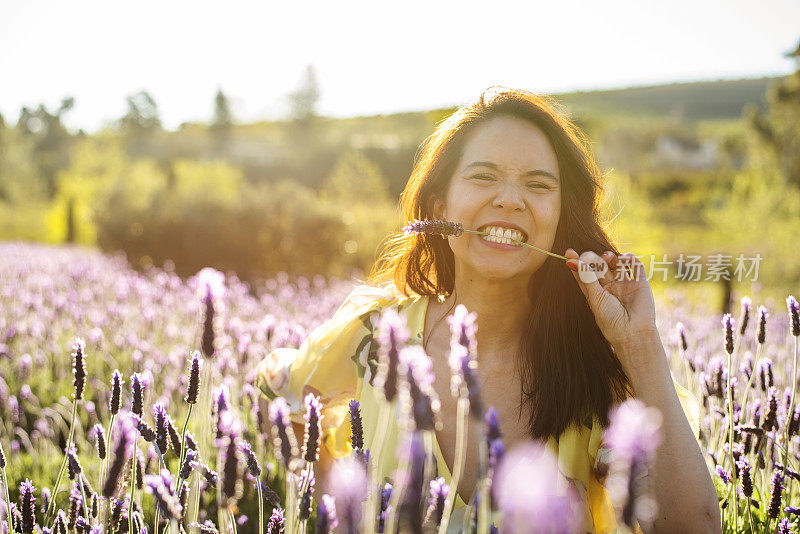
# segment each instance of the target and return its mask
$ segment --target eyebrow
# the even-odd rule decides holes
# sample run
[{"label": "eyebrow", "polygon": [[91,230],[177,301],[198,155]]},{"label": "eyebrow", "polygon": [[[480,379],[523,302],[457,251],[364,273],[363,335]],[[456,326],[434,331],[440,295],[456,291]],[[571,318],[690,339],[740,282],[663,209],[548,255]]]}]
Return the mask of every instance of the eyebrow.
[{"label": "eyebrow", "polygon": [[[526,172],[523,176],[525,177],[530,176],[540,176],[544,177],[549,178],[559,184],[559,179],[547,170],[537,169]],[[491,168],[497,170],[499,167],[495,164],[491,162],[485,161],[475,161],[466,166],[465,170],[472,167],[476,167],[481,166]]]}]

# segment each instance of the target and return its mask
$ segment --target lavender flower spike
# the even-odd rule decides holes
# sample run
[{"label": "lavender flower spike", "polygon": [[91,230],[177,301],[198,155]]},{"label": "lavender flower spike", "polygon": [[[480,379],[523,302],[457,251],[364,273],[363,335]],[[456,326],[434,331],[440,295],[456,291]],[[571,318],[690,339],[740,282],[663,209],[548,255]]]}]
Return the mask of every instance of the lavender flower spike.
[{"label": "lavender flower spike", "polygon": [[757,339],[758,343],[762,345],[765,343],[766,329],[766,323],[769,313],[767,309],[762,305],[758,309],[759,322],[757,335]]},{"label": "lavender flower spike", "polygon": [[74,378],[73,382],[74,388],[74,398],[77,400],[81,400],[83,396],[87,372],[85,364],[85,341],[81,338],[76,338],[73,345],[73,374]]},{"label": "lavender flower spike", "polygon": [[780,512],[781,501],[782,495],[782,491],[784,488],[782,484],[783,480],[783,475],[780,470],[776,470],[773,475],[771,483],[771,497],[768,509],[768,516],[773,519],[777,519]]},{"label": "lavender flower spike", "polygon": [[416,234],[423,234],[440,235],[443,237],[452,236],[457,237],[463,234],[463,227],[460,223],[456,223],[447,221],[426,219],[422,220],[416,220],[410,221],[403,227],[403,231],[406,236]]},{"label": "lavender flower spike", "polygon": [[304,459],[308,462],[316,462],[319,458],[319,448],[322,429],[321,428],[321,407],[319,397],[309,393],[304,400],[306,411],[304,418],[306,422],[304,440],[302,454]]},{"label": "lavender flower spike", "polygon": [[21,514],[22,514],[21,529],[22,533],[26,534],[30,534],[34,532],[35,523],[35,489],[32,483],[28,478],[20,486]]},{"label": "lavender flower spike", "polygon": [[163,469],[160,475],[147,475],[144,479],[148,489],[148,492],[152,494],[156,504],[162,515],[167,521],[180,520],[181,514],[181,507],[177,496],[171,491],[172,477],[167,469]]},{"label": "lavender flower spike", "polygon": [[284,532],[285,517],[284,516],[284,510],[280,508],[275,508],[273,511],[266,528],[266,534],[283,534]]},{"label": "lavender flower spike", "polygon": [[112,462],[108,470],[102,489],[102,493],[103,497],[109,498],[113,496],[116,490],[123,468],[127,463],[128,457],[132,452],[135,429],[135,423],[132,416],[123,419],[120,431],[113,434],[114,442],[114,453]]},{"label": "lavender flower spike", "polygon": [[363,450],[364,446],[363,439],[363,426],[359,402],[355,400],[351,400],[349,404],[349,410],[351,425],[351,437],[352,447],[357,450]]},{"label": "lavender flower spike", "polygon": [[451,330],[451,349],[449,359],[449,363],[453,373],[451,380],[451,393],[455,396],[467,396],[470,401],[470,415],[476,420],[480,421],[483,417],[483,404],[481,399],[477,375],[477,346],[476,335],[477,327],[475,323],[477,316],[474,312],[469,314],[465,306],[459,304],[456,308],[453,315],[448,317]]},{"label": "lavender flower spike", "polygon": [[168,437],[167,420],[168,416],[165,407],[160,403],[156,403],[153,407],[154,418],[155,422],[155,433],[156,431],[155,443],[159,450],[160,454],[165,455],[168,448]]},{"label": "lavender flower spike", "polygon": [[722,322],[724,329],[725,349],[728,354],[732,354],[734,349],[733,332],[733,320],[730,314],[725,314],[723,317]]},{"label": "lavender flower spike", "polygon": [[144,389],[141,377],[138,373],[134,373],[131,378],[131,387],[132,397],[131,412],[140,417],[143,417]]},{"label": "lavender flower spike", "polygon": [[115,415],[119,412],[121,405],[121,389],[124,382],[121,373],[116,368],[112,375],[112,382],[111,397],[109,403],[110,414]]},{"label": "lavender flower spike", "polygon": [[240,443],[240,449],[244,456],[249,474],[258,482],[262,471],[260,464],[257,457],[250,444],[243,440]]},{"label": "lavender flower spike", "polygon": [[743,296],[740,301],[741,308],[740,317],[740,324],[739,335],[742,336],[745,334],[749,321],[750,315],[750,309],[752,304],[752,300],[747,296]]},{"label": "lavender flower spike", "polygon": [[796,300],[794,296],[789,296],[786,300],[789,313],[790,317],[791,328],[791,332],[794,337],[800,337],[800,303]]},{"label": "lavender flower spike", "polygon": [[200,383],[200,369],[202,362],[199,351],[195,350],[191,353],[191,360],[189,366],[189,377],[187,389],[187,395],[185,399],[187,403],[192,404],[197,403]]},{"label": "lavender flower spike", "polygon": [[432,362],[420,345],[404,347],[400,354],[401,370],[405,379],[402,384],[403,402],[405,409],[410,411],[416,430],[433,430],[441,427],[438,415],[440,407],[440,401],[433,387],[434,377],[432,370]]},{"label": "lavender flower spike", "polygon": [[270,402],[269,409],[269,417],[272,427],[274,451],[278,460],[282,462],[287,469],[292,470],[294,465],[294,460],[297,455],[297,446],[293,431],[290,427],[289,409],[288,405],[283,397],[277,397]]},{"label": "lavender flower spike", "polygon": [[438,478],[430,481],[430,487],[429,504],[426,515],[425,522],[432,524],[437,530],[441,521],[444,508],[445,501],[449,492],[449,486],[445,481],[443,477]]}]

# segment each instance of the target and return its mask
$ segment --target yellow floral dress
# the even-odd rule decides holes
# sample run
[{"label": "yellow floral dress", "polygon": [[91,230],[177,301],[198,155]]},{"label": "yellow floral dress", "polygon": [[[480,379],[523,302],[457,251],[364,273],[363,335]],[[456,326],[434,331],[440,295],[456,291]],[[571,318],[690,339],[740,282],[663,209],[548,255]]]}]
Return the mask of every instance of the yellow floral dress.
[{"label": "yellow floral dress", "polygon": [[[378,391],[371,386],[377,367],[377,342],[372,336],[379,313],[390,306],[405,317],[410,335],[409,343],[421,343],[429,297],[415,295],[411,297],[362,284],[353,290],[331,319],[314,330],[298,349],[277,347],[258,364],[256,385],[270,399],[281,396],[287,400],[293,422],[303,424],[303,399],[310,392],[321,397],[322,411],[323,444],[333,458],[340,458],[353,452],[350,442],[349,400],[355,399],[360,402],[363,423],[365,448],[371,449],[378,418]],[[603,428],[595,416],[591,424],[569,428],[557,439],[551,437],[546,446],[557,456],[562,483],[571,485],[586,504],[584,518],[586,531],[596,533],[613,532],[617,526],[611,501],[601,481],[600,468],[607,461],[609,450],[602,445]],[[390,423],[383,446],[382,465],[378,467],[381,478],[389,476],[398,466],[397,454],[398,426]],[[674,386],[691,427],[697,439],[699,431],[699,406],[694,396],[673,379]],[[458,532],[462,522],[457,518],[465,512],[465,501],[458,494],[448,532]],[[438,474],[449,483],[451,474],[435,438],[434,447]]]}]

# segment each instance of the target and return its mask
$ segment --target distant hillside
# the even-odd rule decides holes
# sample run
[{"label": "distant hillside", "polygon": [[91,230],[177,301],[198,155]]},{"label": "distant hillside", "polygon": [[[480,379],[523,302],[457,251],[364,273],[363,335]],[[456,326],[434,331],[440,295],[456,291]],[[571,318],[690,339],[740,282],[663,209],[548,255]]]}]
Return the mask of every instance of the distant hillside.
[{"label": "distant hillside", "polygon": [[586,92],[575,92],[550,95],[577,113],[625,115],[638,114],[661,116],[678,113],[688,120],[708,119],[731,119],[740,117],[745,104],[752,102],[762,106],[766,104],[765,93],[769,84],[782,78],[780,77],[765,77],[754,79],[726,80],[693,82]]}]

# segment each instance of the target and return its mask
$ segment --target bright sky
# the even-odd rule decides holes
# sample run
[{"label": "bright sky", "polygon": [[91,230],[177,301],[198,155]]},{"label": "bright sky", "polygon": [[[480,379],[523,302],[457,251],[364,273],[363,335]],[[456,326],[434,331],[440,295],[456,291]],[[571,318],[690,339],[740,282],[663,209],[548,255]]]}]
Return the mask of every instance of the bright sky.
[{"label": "bright sky", "polygon": [[54,108],[64,96],[74,95],[77,104],[65,119],[68,127],[93,130],[125,113],[125,97],[144,88],[156,98],[165,127],[174,128],[186,120],[210,120],[216,88],[222,88],[232,99],[235,119],[243,121],[284,116],[287,109],[285,95],[296,87],[307,64],[315,66],[321,90],[319,110],[323,115],[346,116],[422,109],[463,103],[495,83],[542,92],[599,89],[677,81],[781,75],[794,71],[794,64],[782,54],[795,48],[800,38],[800,0],[674,0],[670,1],[630,0],[536,2],[515,0],[467,1],[406,0],[389,3],[376,0],[281,2],[142,0],[135,2],[65,0],[0,0],[0,112],[8,122],[16,122],[22,105],[36,107],[41,101]]}]

